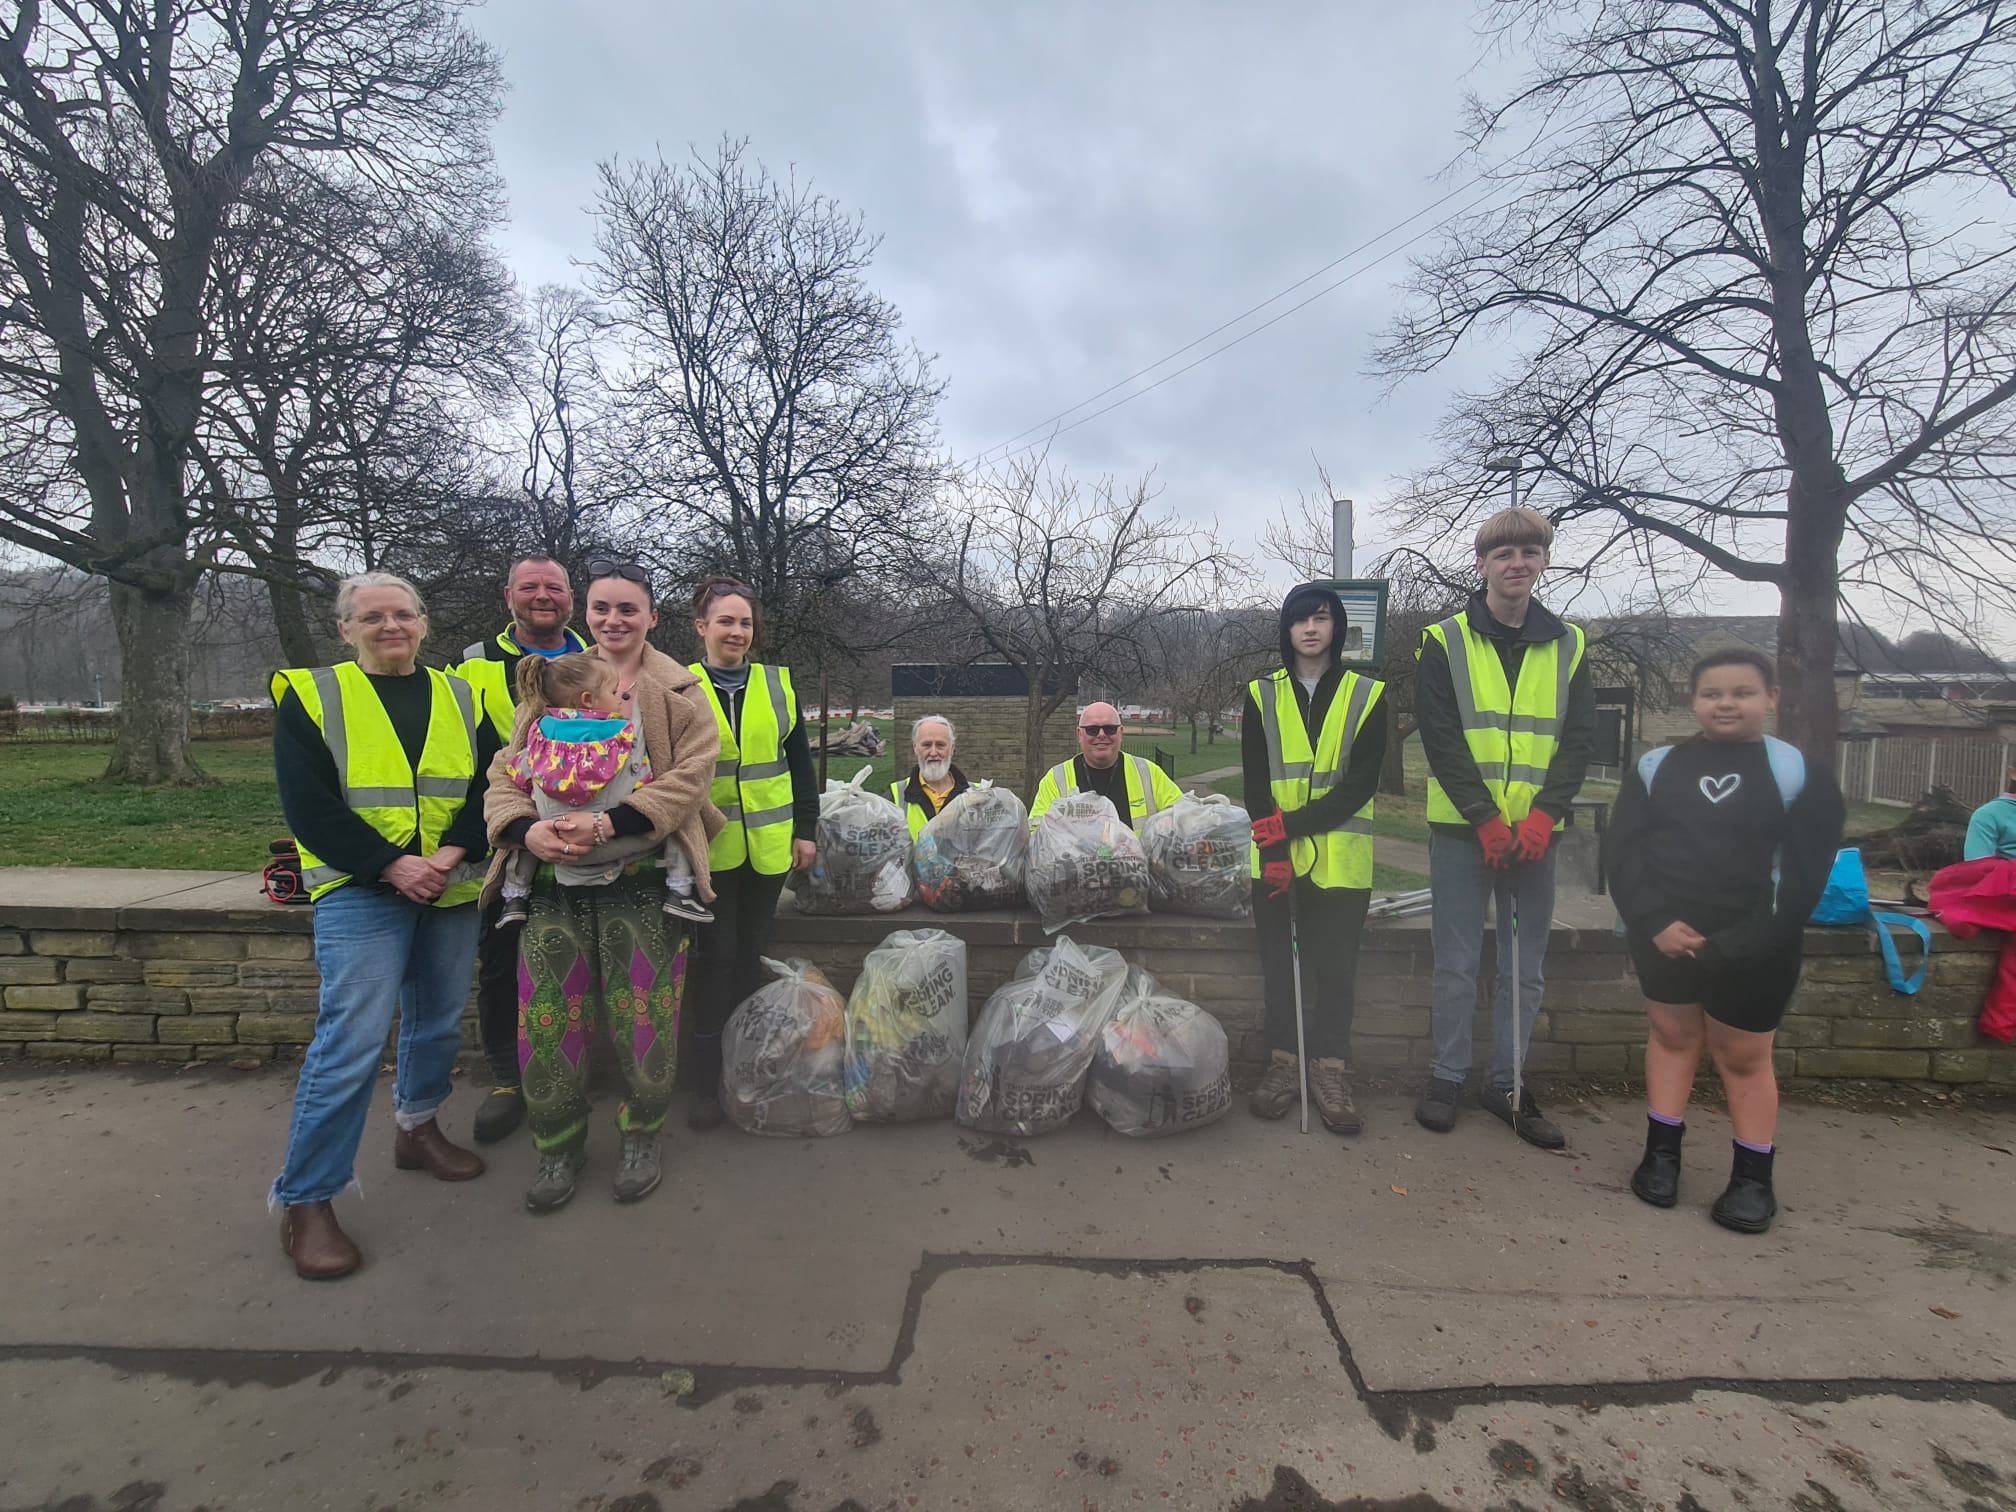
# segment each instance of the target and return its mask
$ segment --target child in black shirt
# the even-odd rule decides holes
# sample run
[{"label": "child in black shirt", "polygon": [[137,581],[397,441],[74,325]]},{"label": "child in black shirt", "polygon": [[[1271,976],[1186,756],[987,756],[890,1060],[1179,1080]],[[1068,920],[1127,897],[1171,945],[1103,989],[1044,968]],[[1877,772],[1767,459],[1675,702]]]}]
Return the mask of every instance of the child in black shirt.
[{"label": "child in black shirt", "polygon": [[1743,1232],[1762,1233],[1777,1212],[1771,1180],[1778,1101],[1772,1054],[1774,1035],[1799,979],[1804,925],[1824,890],[1841,835],[1845,810],[1833,773],[1763,733],[1780,697],[1770,659],[1751,650],[1730,650],[1706,656],[1692,671],[1693,709],[1702,733],[1645,756],[1624,778],[1610,824],[1611,890],[1623,922],[1651,1022],[1645,1066],[1650,1107],[1645,1155],[1631,1181],[1633,1193],[1657,1207],[1676,1203],[1684,1116],[1704,1043],[1724,1085],[1735,1135],[1731,1181],[1711,1211],[1716,1222]]}]

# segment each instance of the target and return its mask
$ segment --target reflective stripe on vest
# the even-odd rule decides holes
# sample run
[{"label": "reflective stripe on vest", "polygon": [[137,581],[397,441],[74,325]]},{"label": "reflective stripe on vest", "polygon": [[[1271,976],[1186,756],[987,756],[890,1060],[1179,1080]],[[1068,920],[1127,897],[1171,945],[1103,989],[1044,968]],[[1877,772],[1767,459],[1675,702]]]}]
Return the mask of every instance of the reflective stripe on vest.
[{"label": "reflective stripe on vest", "polygon": [[749,863],[758,874],[778,875],[790,870],[793,792],[783,741],[797,718],[797,704],[788,669],[752,663],[740,710],[741,730],[732,729],[725,708],[703,664],[690,665],[716,714],[721,748],[710,792],[711,800],[727,822],[710,846],[710,869],[719,872]]},{"label": "reflective stripe on vest", "polygon": [[[1465,613],[1435,624],[1425,632],[1444,646],[1466,742],[1479,774],[1508,824],[1517,824],[1530,813],[1557,750],[1566,715],[1572,678],[1584,655],[1585,637],[1581,628],[1572,625],[1551,645],[1530,643],[1519,663],[1516,687],[1508,687],[1496,647],[1472,628]],[[1428,784],[1427,820],[1444,823],[1467,823],[1432,773]]]},{"label": "reflective stripe on vest", "polygon": [[[1144,758],[1123,753],[1122,760],[1125,764],[1125,783],[1130,810],[1129,825],[1136,828],[1143,819],[1159,811],[1161,805],[1149,763]],[[1058,798],[1080,791],[1075,775],[1077,761],[1073,759],[1060,764],[1048,773],[1046,779],[1054,788]]]},{"label": "reflective stripe on vest", "polygon": [[[432,854],[462,811],[476,774],[477,713],[475,692],[464,679],[426,668],[432,691],[429,721],[417,773],[410,764],[383,704],[362,669],[350,661],[333,667],[284,670],[273,675],[271,686],[276,706],[291,687],[329,748],[345,804],[390,843],[404,848],[418,838],[420,855]],[[304,881],[315,900],[351,880],[351,875],[324,862],[297,838]],[[444,907],[474,901],[482,887],[483,867],[465,860],[450,871],[447,885],[433,906]]]},{"label": "reflective stripe on vest", "polygon": [[[1354,741],[1385,687],[1380,681],[1346,671],[1329,705],[1313,750],[1289,674],[1283,669],[1248,686],[1260,715],[1268,753],[1270,789],[1277,808],[1284,814],[1300,809],[1334,789],[1349,765]],[[1374,799],[1369,799],[1340,827],[1315,836],[1297,838],[1290,843],[1290,858],[1296,873],[1322,888],[1369,888],[1372,884]],[[1251,876],[1260,877],[1262,863],[1258,846],[1250,848]]]},{"label": "reflective stripe on vest", "polygon": [[[501,745],[508,747],[514,730],[516,691],[502,655],[510,650],[521,656],[530,655],[510,639],[510,626],[487,642],[474,642],[465,648],[462,663],[450,670],[469,683],[476,693],[479,712],[495,732]],[[589,643],[570,626],[563,629],[566,653],[580,653],[592,650]]]}]

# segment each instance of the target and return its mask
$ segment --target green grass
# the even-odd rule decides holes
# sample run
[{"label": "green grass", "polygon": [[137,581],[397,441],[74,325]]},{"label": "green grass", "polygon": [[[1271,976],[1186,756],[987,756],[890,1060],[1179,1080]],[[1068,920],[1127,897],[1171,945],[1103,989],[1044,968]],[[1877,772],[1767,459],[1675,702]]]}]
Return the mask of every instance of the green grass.
[{"label": "green grass", "polygon": [[26,743],[0,747],[0,865],[185,869],[256,871],[268,860],[268,842],[286,833],[272,772],[271,744],[265,740],[202,742],[195,747],[197,763],[216,781],[198,788],[144,790],[106,784],[99,780],[111,750],[104,746]]}]

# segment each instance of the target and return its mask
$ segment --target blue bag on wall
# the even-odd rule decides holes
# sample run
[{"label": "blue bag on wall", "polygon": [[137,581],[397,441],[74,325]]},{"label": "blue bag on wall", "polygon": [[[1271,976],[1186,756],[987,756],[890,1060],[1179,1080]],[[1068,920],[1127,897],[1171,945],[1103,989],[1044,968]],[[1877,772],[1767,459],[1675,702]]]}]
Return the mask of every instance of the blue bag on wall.
[{"label": "blue bag on wall", "polygon": [[[1914,995],[1921,989],[1929,970],[1932,941],[1928,925],[1918,917],[1873,909],[1859,848],[1849,847],[1838,851],[1826,887],[1810,918],[1817,925],[1866,926],[1873,928],[1884,958],[1890,986],[1901,994]],[[1890,929],[1893,925],[1911,929],[1922,943],[1921,963],[1914,973],[1906,976]]]}]

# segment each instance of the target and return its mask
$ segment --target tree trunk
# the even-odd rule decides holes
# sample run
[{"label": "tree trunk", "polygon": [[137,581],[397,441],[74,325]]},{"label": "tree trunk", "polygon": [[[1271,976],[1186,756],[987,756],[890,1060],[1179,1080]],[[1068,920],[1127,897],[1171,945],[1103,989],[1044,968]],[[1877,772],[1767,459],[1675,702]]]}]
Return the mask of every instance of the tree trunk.
[{"label": "tree trunk", "polygon": [[165,591],[130,587],[115,580],[109,583],[110,604],[122,657],[122,693],[116,740],[105,777],[108,781],[148,786],[201,784],[209,780],[194,763],[189,736],[188,635],[195,593],[186,587]]},{"label": "tree trunk", "polygon": [[[324,658],[313,631],[306,595],[298,586],[269,577],[267,588],[284,666],[301,668],[322,665]],[[300,559],[297,525],[299,505],[285,498],[276,505],[269,568],[277,573],[292,573],[299,570]]]},{"label": "tree trunk", "polygon": [[1789,489],[1785,566],[1782,580],[1778,644],[1781,693],[1777,732],[1811,759],[1832,766],[1835,760],[1839,717],[1834,675],[1838,646],[1838,555],[1845,517],[1840,469],[1832,466],[1833,487],[1822,495],[1803,487],[1796,474]]},{"label": "tree trunk", "polygon": [[1407,794],[1405,767],[1405,742],[1413,727],[1412,723],[1402,719],[1398,711],[1389,707],[1387,711],[1386,748],[1381,771],[1378,791],[1384,794],[1403,797]]},{"label": "tree trunk", "polygon": [[1193,755],[1197,754],[1199,747],[1199,739],[1198,722],[1196,717],[1193,713],[1189,718],[1189,724],[1191,740],[1190,745],[1190,753]]},{"label": "tree trunk", "polygon": [[1045,755],[1042,742],[1043,726],[1042,668],[1029,667],[1023,669],[1028,679],[1025,709],[1025,749],[1021,795],[1026,803],[1032,803],[1042,775]]}]

